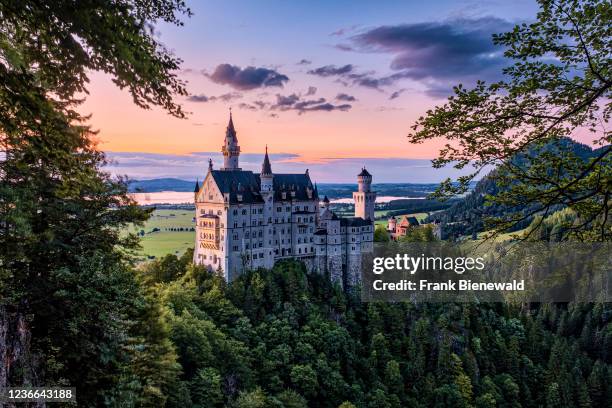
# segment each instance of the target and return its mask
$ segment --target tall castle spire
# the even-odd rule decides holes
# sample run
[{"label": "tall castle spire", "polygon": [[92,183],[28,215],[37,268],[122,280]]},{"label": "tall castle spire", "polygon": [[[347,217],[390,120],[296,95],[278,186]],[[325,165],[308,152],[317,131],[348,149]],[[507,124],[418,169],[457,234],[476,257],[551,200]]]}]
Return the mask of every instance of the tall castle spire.
[{"label": "tall castle spire", "polygon": [[272,173],[271,165],[270,162],[268,154],[268,149],[266,144],[266,146],[265,155],[263,164],[262,165],[262,169],[261,174],[264,175],[271,175]]},{"label": "tall castle spire", "polygon": [[238,144],[236,133],[233,122],[232,113],[230,107],[230,115],[229,122],[227,127],[226,132],[224,143],[221,150],[223,154],[224,158],[224,166],[222,170],[240,170],[239,165],[239,160],[240,148]]},{"label": "tall castle spire", "polygon": [[273,192],[273,179],[274,177],[272,171],[271,165],[268,154],[268,149],[266,144],[266,149],[264,159],[260,176],[260,189],[262,193],[269,193]]}]

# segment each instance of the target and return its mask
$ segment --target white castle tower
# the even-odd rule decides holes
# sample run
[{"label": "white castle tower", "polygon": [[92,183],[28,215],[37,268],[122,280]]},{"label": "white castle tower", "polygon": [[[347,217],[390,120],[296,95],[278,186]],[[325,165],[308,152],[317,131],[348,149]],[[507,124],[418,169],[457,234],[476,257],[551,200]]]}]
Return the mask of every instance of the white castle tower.
[{"label": "white castle tower", "polygon": [[224,143],[222,147],[222,151],[224,158],[224,166],[221,170],[240,170],[239,165],[240,146],[238,145],[238,141],[236,136],[236,132],[234,128],[231,111],[230,109],[230,117],[226,132]]},{"label": "white castle tower", "polygon": [[353,197],[355,204],[355,217],[360,217],[366,220],[374,221],[375,217],[374,214],[375,206],[376,192],[371,191],[372,175],[363,167],[361,172],[358,176],[358,191],[353,193]]}]

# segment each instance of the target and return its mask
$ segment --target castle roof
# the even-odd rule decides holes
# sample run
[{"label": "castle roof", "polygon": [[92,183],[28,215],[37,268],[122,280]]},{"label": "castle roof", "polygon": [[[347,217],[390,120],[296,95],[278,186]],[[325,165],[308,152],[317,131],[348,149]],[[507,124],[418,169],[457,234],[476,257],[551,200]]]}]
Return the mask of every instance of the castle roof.
[{"label": "castle roof", "polygon": [[412,216],[408,217],[409,216],[403,216],[401,222],[400,221],[400,226],[416,226],[420,225],[416,217]]},{"label": "castle roof", "polygon": [[[229,203],[263,203],[263,199],[260,192],[260,174],[255,174],[251,171],[235,170],[214,170],[210,172],[222,194],[229,194]],[[304,173],[300,174],[275,174],[273,182],[274,198],[275,201],[289,201],[293,199],[301,201],[313,200],[318,198],[314,190],[309,175]],[[311,197],[307,196],[309,188],[311,192]],[[242,200],[238,200],[238,195],[242,195]]]},{"label": "castle roof", "polygon": [[341,218],[340,221],[341,226],[356,227],[358,227],[372,225],[372,221],[363,219],[364,218],[358,217],[348,217],[346,218]]},{"label": "castle roof", "polygon": [[330,201],[327,196],[326,194],[323,199],[323,202],[327,204],[328,203],[330,203]]},{"label": "castle roof", "polygon": [[361,172],[357,175],[360,176],[366,176],[371,177],[371,174],[367,171],[365,167],[363,167]]},{"label": "castle roof", "polygon": [[194,189],[194,193],[198,193],[199,191],[199,182],[197,179],[195,185]]}]

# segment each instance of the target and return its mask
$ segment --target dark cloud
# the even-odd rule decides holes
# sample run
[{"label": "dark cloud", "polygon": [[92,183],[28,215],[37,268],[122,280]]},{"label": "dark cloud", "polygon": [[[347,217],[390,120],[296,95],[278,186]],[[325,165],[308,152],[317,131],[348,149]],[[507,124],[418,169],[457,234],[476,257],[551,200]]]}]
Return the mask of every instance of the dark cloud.
[{"label": "dark cloud", "polygon": [[308,71],[308,74],[324,77],[336,77],[338,81],[346,86],[355,85],[369,88],[378,89],[382,86],[390,85],[398,79],[394,77],[400,74],[395,74],[385,77],[376,77],[374,71],[362,72],[357,72],[354,65],[350,64],[342,66],[328,65],[320,67],[316,69]]},{"label": "dark cloud", "polygon": [[233,100],[242,98],[243,94],[236,92],[226,93],[221,95],[215,96],[207,96],[203,94],[195,95],[190,95],[187,99],[188,101],[202,103],[219,101],[224,102],[229,102]]},{"label": "dark cloud", "polygon": [[287,96],[282,96],[284,95],[277,94],[276,96],[277,100],[276,104],[274,106],[275,108],[283,110],[281,109],[284,107],[290,107],[294,105],[295,103],[299,101],[300,97],[296,94],[292,94]]},{"label": "dark cloud", "polygon": [[305,95],[308,96],[314,95],[317,91],[317,88],[313,86],[309,86],[307,91]]},{"label": "dark cloud", "polygon": [[298,114],[302,114],[306,112],[320,111],[324,111],[328,112],[336,110],[343,111],[347,111],[351,109],[352,105],[348,104],[334,105],[330,103],[321,103],[319,104],[309,105],[302,108],[298,108]]},{"label": "dark cloud", "polygon": [[289,80],[288,77],[274,70],[266,68],[249,66],[243,69],[237,66],[226,64],[220,64],[215,69],[213,73],[207,75],[213,82],[228,85],[239,90],[248,90],[265,87],[283,87],[283,84]]},{"label": "dark cloud", "polygon": [[247,103],[241,103],[237,106],[241,109],[249,110],[254,111],[258,110],[258,109],[255,105]]},{"label": "dark cloud", "polygon": [[395,91],[390,95],[389,100],[392,100],[398,98],[406,89],[403,88],[396,91]]},{"label": "dark cloud", "polygon": [[334,47],[342,51],[355,51],[355,50],[352,46],[345,44],[338,44]]},{"label": "dark cloud", "polygon": [[299,61],[296,65],[309,65],[313,62],[312,61],[305,59],[303,59]]},{"label": "dark cloud", "polygon": [[188,101],[193,102],[198,102],[202,103],[207,102],[211,99],[209,97],[203,94],[199,94],[201,95],[190,95],[187,99]]},{"label": "dark cloud", "polygon": [[342,76],[348,74],[352,72],[355,66],[348,64],[343,66],[328,65],[317,68],[313,70],[308,71],[308,74],[324,77],[337,76]]},{"label": "dark cloud", "polygon": [[355,82],[363,86],[376,87],[392,85],[400,79],[407,78],[423,82],[428,88],[427,93],[433,96],[448,92],[452,85],[462,81],[472,82],[477,79],[490,80],[500,79],[501,70],[506,62],[503,56],[503,49],[493,44],[491,37],[493,33],[508,31],[514,25],[507,21],[493,16],[473,19],[458,19],[441,22],[428,22],[378,27],[352,37],[350,50],[355,51],[388,53],[394,56],[389,67],[397,73],[386,76],[378,77],[366,76]]},{"label": "dark cloud", "polygon": [[338,100],[348,102],[353,102],[357,100],[354,96],[346,94],[347,93],[339,93],[338,95],[337,93],[336,100]]},{"label": "dark cloud", "polygon": [[277,100],[275,104],[271,105],[270,109],[274,110],[285,111],[293,110],[300,114],[317,111],[324,111],[328,112],[337,110],[340,111],[346,111],[351,109],[353,105],[347,104],[343,104],[335,105],[328,102],[325,98],[309,99],[302,99],[298,94],[292,94],[285,96],[278,94],[276,96]]},{"label": "dark cloud", "polygon": [[353,25],[349,27],[344,27],[337,30],[331,33],[330,32],[330,36],[342,36],[350,32],[355,31],[355,29],[359,27],[359,25]]}]

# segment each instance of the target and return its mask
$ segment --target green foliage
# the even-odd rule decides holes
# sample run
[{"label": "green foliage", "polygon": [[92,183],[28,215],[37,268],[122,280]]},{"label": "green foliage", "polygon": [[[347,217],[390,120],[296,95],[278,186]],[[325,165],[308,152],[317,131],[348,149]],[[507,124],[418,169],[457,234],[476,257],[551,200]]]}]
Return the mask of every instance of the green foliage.
[{"label": "green foliage", "polygon": [[[212,273],[188,265],[175,281],[155,286],[169,313],[167,319],[182,371],[179,382],[173,383],[177,390],[186,390],[193,407],[205,399],[213,406],[250,407],[334,407],[342,406],[369,407],[434,406],[447,407],[499,407],[544,406],[561,402],[562,406],[582,406],[610,400],[612,393],[609,383],[611,357],[603,345],[610,325],[605,318],[609,312],[609,304],[556,305],[534,305],[527,311],[499,304],[362,304],[357,296],[337,291],[325,277],[307,274],[303,265],[295,261],[279,262],[272,270],[249,271],[228,285]],[[170,396],[167,405],[175,404]]]},{"label": "green foliage", "polygon": [[[501,190],[495,196],[487,197],[487,201],[512,210],[491,220],[497,231],[516,229],[518,224],[538,214],[549,215],[560,206],[570,207],[585,220],[574,228],[588,240],[608,240],[612,234],[609,220],[612,138],[605,126],[612,113],[612,92],[610,30],[612,7],[607,0],[539,0],[540,9],[534,22],[517,25],[511,31],[493,36],[492,41],[505,49],[504,54],[511,64],[503,70],[503,80],[488,85],[480,80],[472,90],[458,85],[446,104],[428,111],[426,115],[418,119],[409,138],[413,144],[440,137],[448,141],[432,164],[438,168],[452,163],[457,169],[472,165],[477,169],[470,175],[459,177],[459,185],[446,180],[436,194],[445,198],[467,190],[468,184],[487,166],[496,166],[495,180]],[[590,132],[598,148],[592,157],[585,158],[568,147],[568,139],[586,131]]]},{"label": "green foliage", "polygon": [[404,242],[431,242],[436,241],[436,237],[434,235],[432,227],[429,225],[425,226],[410,228],[407,230],[406,235],[400,238],[399,241]]},{"label": "green foliage", "polygon": [[374,232],[374,242],[389,242],[390,238],[389,234],[384,225],[377,225]]},{"label": "green foliage", "polygon": [[100,170],[106,163],[104,155],[95,148],[94,133],[76,109],[86,92],[89,72],[104,71],[120,87],[128,90],[136,104],[144,108],[159,106],[174,116],[184,117],[183,110],[173,100],[173,95],[185,95],[183,84],[175,77],[180,62],[162,47],[153,32],[151,24],[159,22],[179,24],[178,15],[190,13],[181,0],[92,2],[59,0],[51,2],[2,0],[0,6],[0,143],[5,154],[0,164],[0,327],[4,370],[0,370],[0,387],[27,385],[41,386],[66,385],[78,386],[78,404],[85,406],[162,406],[179,371],[168,335],[163,310],[156,299],[143,290],[130,267],[130,254],[138,248],[137,236],[121,232],[129,225],[140,226],[150,213],[139,208],[129,197],[125,180],[112,178]]}]

